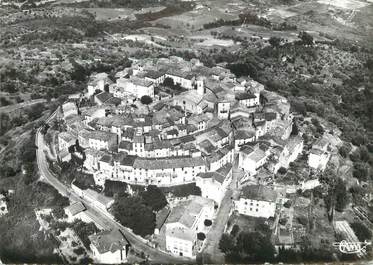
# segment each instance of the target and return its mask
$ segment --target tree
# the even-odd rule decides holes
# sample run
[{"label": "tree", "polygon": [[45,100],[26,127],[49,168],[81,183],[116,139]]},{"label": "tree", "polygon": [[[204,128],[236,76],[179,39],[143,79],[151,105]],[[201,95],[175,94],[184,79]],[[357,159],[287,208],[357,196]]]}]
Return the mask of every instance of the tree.
[{"label": "tree", "polygon": [[258,232],[242,232],[238,235],[236,246],[237,250],[241,255],[245,257],[245,261],[250,262],[271,262],[274,258],[275,250],[270,240],[270,236],[265,236]]},{"label": "tree", "polygon": [[299,130],[297,125],[295,121],[293,121],[291,135],[295,135],[295,136],[299,134]]},{"label": "tree", "polygon": [[145,204],[150,207],[155,211],[158,211],[163,208],[167,205],[167,200],[163,192],[157,186],[153,185],[149,185],[146,190],[146,191],[141,192],[141,196]]},{"label": "tree", "polygon": [[276,48],[280,46],[281,40],[280,38],[273,36],[274,37],[270,37],[269,42],[272,47]]},{"label": "tree", "polygon": [[204,233],[201,232],[197,234],[197,239],[201,241],[205,240],[206,236]]},{"label": "tree", "polygon": [[104,87],[104,91],[108,93],[109,93],[109,84],[105,84]]},{"label": "tree", "polygon": [[15,176],[17,172],[11,167],[7,165],[2,165],[4,166],[0,166],[0,178],[6,178]]},{"label": "tree", "polygon": [[42,103],[38,103],[36,104],[35,104],[26,111],[28,116],[29,120],[33,121],[41,117],[43,112],[45,109],[43,104]]},{"label": "tree", "polygon": [[372,231],[369,229],[363,224],[359,222],[355,222],[351,224],[351,227],[358,238],[361,242],[364,242],[366,240],[371,240],[372,236]]},{"label": "tree", "polygon": [[89,248],[91,242],[90,241],[88,237],[88,236],[98,232],[99,231],[95,224],[93,222],[87,223],[80,221],[82,220],[77,220],[72,224],[72,228],[81,240],[83,244],[86,248]]},{"label": "tree", "polygon": [[112,197],[116,194],[121,194],[121,196],[124,196],[126,193],[127,187],[127,183],[119,181],[106,180],[105,183],[104,188],[105,186],[104,192],[105,196]]},{"label": "tree", "polygon": [[298,38],[300,38],[303,44],[306,45],[313,45],[313,37],[308,33],[304,31],[303,31],[299,33]]},{"label": "tree", "polygon": [[73,252],[77,255],[81,255],[85,253],[86,252],[84,248],[80,247],[72,250],[74,251]]},{"label": "tree", "polygon": [[348,203],[349,200],[348,199],[346,185],[344,181],[340,178],[338,178],[335,187],[334,191],[336,203],[335,201],[335,209],[340,212],[342,212],[345,208]]},{"label": "tree", "polygon": [[207,226],[211,226],[212,225],[212,221],[208,219],[205,219],[204,221],[204,225]]},{"label": "tree", "polygon": [[353,177],[357,178],[360,181],[367,181],[367,179],[369,172],[369,168],[367,164],[359,162],[355,162],[354,164]]},{"label": "tree", "polygon": [[286,174],[287,171],[286,168],[282,167],[280,167],[278,171],[278,173],[282,175]]},{"label": "tree", "polygon": [[228,234],[224,233],[221,238],[219,242],[219,248],[223,253],[227,254],[233,251],[235,247],[234,240],[232,236]]},{"label": "tree", "polygon": [[60,219],[64,218],[66,214],[65,213],[63,207],[59,206],[57,207],[55,207],[52,212],[52,214],[53,214],[55,218]]},{"label": "tree", "polygon": [[118,197],[115,201],[112,207],[112,212],[116,219],[123,225],[133,230],[133,232],[141,236],[153,234],[155,226],[155,215],[150,207],[143,205],[142,198],[137,196],[131,197]]},{"label": "tree", "polygon": [[339,153],[343,158],[347,158],[348,155],[351,150],[351,145],[346,143],[344,143],[339,149]]},{"label": "tree", "polygon": [[163,85],[170,87],[173,87],[175,85],[173,79],[169,77],[166,77],[163,82]]},{"label": "tree", "polygon": [[236,224],[232,227],[231,233],[230,233],[233,237],[237,236],[237,235],[240,230],[239,226]]},{"label": "tree", "polygon": [[142,104],[147,105],[151,104],[153,101],[151,97],[147,95],[143,95],[145,96],[142,96],[140,100]]}]

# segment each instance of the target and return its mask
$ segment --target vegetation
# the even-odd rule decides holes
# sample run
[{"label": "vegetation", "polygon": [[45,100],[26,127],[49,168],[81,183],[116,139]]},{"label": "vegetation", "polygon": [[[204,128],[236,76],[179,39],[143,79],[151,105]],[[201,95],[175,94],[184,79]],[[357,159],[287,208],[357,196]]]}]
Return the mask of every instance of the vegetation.
[{"label": "vegetation", "polygon": [[114,194],[119,194],[123,197],[126,192],[127,188],[127,183],[123,182],[108,180],[106,180],[105,183],[104,195],[109,197],[113,197],[116,195]]},{"label": "vegetation", "polygon": [[271,237],[271,232],[267,226],[257,225],[257,231],[253,232],[247,232],[243,231],[239,233],[238,232],[239,229],[235,228],[235,233],[227,234],[223,234],[221,239],[219,242],[219,247],[224,254],[228,262],[239,263],[269,262],[274,260],[275,249],[271,242],[270,235]]},{"label": "vegetation", "polygon": [[149,206],[153,211],[158,211],[165,207],[167,205],[167,201],[165,196],[161,189],[154,185],[150,185],[148,186],[147,186],[146,190],[140,193],[140,195],[145,205]]},{"label": "vegetation", "polygon": [[89,248],[91,242],[90,241],[88,237],[88,236],[93,234],[99,232],[98,228],[96,226],[93,222],[89,223],[88,224],[81,221],[82,220],[78,220],[71,224],[71,227],[78,236],[86,248]]},{"label": "vegetation", "polygon": [[351,227],[359,240],[362,242],[364,242],[365,240],[369,240],[368,241],[372,239],[372,231],[363,224],[359,222],[355,222],[351,224],[350,223]]},{"label": "vegetation", "polygon": [[147,105],[151,104],[153,101],[151,97],[146,95],[145,95],[143,96],[142,96],[140,100],[142,104]]},{"label": "vegetation", "polygon": [[[39,225],[35,217],[34,208],[53,207],[63,207],[68,205],[68,198],[63,197],[51,185],[41,182],[36,182],[26,185],[23,181],[19,181],[16,188],[16,192],[9,197],[8,209],[9,213],[2,217],[0,224],[0,236],[1,240],[0,249],[0,255],[3,262],[10,263],[36,263],[40,262],[51,263],[62,263],[61,259],[53,251],[58,244],[53,238],[45,236],[39,229]],[[20,179],[19,173],[14,177]]]},{"label": "vegetation", "polygon": [[116,219],[124,226],[132,229],[134,233],[143,236],[149,235],[154,233],[155,225],[155,215],[152,210],[152,208],[146,205],[141,197],[137,196],[116,196],[114,204],[112,206],[112,212]]}]

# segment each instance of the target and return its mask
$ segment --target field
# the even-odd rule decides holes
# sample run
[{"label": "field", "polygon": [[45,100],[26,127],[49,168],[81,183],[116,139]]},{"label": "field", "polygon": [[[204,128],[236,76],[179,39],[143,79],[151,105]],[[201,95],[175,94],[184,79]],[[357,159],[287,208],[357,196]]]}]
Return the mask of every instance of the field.
[{"label": "field", "polygon": [[363,1],[351,0],[319,0],[316,2],[321,3],[327,5],[331,5],[339,8],[352,9],[359,9],[364,7],[368,5],[369,4]]},{"label": "field", "polygon": [[133,15],[134,11],[133,9],[121,8],[86,8],[87,11],[95,15],[97,21],[98,20],[110,20],[125,19],[134,18]]},{"label": "field", "polygon": [[129,8],[87,8],[83,9],[86,10],[91,13],[95,15],[97,21],[98,20],[122,20],[127,19],[134,20],[136,19],[135,15],[137,14],[154,13],[159,12],[165,8],[166,7],[159,6],[161,7],[152,7],[144,8],[140,10],[137,10]]}]

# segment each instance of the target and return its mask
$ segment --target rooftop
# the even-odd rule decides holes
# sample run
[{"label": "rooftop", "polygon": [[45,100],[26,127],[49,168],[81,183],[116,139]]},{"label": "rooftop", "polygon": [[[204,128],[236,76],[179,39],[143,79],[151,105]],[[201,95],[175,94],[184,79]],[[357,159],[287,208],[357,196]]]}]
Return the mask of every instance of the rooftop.
[{"label": "rooftop", "polygon": [[277,198],[277,193],[273,190],[265,186],[259,185],[250,185],[248,186],[244,186],[241,191],[241,198],[243,198],[253,200],[264,201],[275,202]]},{"label": "rooftop", "polygon": [[204,207],[207,206],[213,207],[214,203],[213,200],[198,196],[190,196],[187,200],[181,201],[172,209],[170,214],[167,219],[166,223],[179,223],[187,228],[192,228],[197,218],[201,212]]},{"label": "rooftop", "polygon": [[236,99],[239,100],[253,99],[257,97],[253,94],[249,93],[237,93],[235,96]]},{"label": "rooftop", "polygon": [[147,158],[136,158],[133,167],[136,168],[152,170],[160,169],[177,168],[192,167],[201,166],[205,166],[205,161],[199,157],[169,157],[167,158],[161,158],[157,159],[151,158],[145,159]]},{"label": "rooftop", "polygon": [[72,204],[66,207],[65,206],[65,210],[70,212],[72,216],[76,216],[75,215],[86,210],[86,208],[82,202],[76,202]]},{"label": "rooftop", "polygon": [[102,92],[99,94],[95,95],[96,99],[97,99],[103,103],[104,103],[113,97],[113,95],[107,92]]}]

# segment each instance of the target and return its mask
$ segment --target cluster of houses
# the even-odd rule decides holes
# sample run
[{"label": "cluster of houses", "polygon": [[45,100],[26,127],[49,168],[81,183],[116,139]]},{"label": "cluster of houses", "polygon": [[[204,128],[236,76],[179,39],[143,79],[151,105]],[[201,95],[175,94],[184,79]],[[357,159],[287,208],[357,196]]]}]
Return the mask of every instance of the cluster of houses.
[{"label": "cluster of houses", "polygon": [[[215,206],[219,206],[232,179],[232,172],[235,165],[244,172],[246,176],[255,177],[264,167],[268,172],[275,173],[281,168],[287,168],[303,150],[303,137],[291,135],[293,120],[289,102],[284,97],[264,89],[262,85],[248,78],[237,78],[227,69],[220,67],[208,68],[197,60],[185,61],[177,56],[169,58],[134,60],[131,66],[116,74],[116,81],[111,80],[105,72],[92,76],[85,96],[93,100],[95,106],[78,108],[77,104],[73,102],[63,103],[61,117],[66,126],[66,130],[58,135],[58,153],[61,161],[69,161],[73,155],[82,159],[84,170],[93,175],[95,184],[104,187],[107,180],[117,181],[140,185],[174,186],[193,182],[201,189],[201,196],[188,197],[171,209],[164,220],[166,250],[176,255],[191,257],[195,257],[197,250],[197,234],[204,229],[203,221],[207,219],[212,220]],[[271,218],[275,216],[277,201],[276,192],[270,188],[258,185],[243,187],[239,199],[234,202],[234,208],[238,213],[255,217]],[[312,168],[323,169],[326,158],[320,157],[319,153],[328,154],[326,145],[321,141],[312,148],[309,163]],[[105,251],[105,239],[108,234],[92,237],[92,242],[104,241],[94,248],[94,252]],[[117,252],[115,262],[120,262],[125,249],[124,243],[119,243],[113,248]],[[95,198],[96,194],[83,194],[102,203],[103,210],[108,209],[110,202]],[[153,101],[146,107],[139,103],[144,96],[150,97]]]}]

